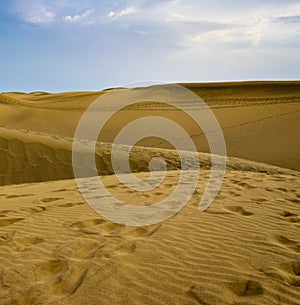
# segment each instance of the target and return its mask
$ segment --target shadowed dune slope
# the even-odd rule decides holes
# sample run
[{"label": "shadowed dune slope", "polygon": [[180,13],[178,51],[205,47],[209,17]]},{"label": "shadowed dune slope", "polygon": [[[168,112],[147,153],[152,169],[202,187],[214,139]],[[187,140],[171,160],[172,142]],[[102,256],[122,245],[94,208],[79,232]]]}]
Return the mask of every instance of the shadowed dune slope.
[{"label": "shadowed dune slope", "polygon": [[[44,134],[39,134],[26,131],[11,129],[2,127],[0,130],[0,185],[15,184],[29,182],[34,182],[49,181],[74,178],[72,163],[72,139],[67,137],[62,137]],[[173,170],[180,169],[180,158],[177,152],[173,150],[134,146],[132,149],[129,162],[132,172],[149,172],[149,163],[152,158],[161,157],[166,163],[168,170]],[[289,170],[264,164],[243,160],[228,157],[229,162],[226,168],[244,171],[251,171],[264,172],[272,174],[289,172]],[[96,150],[96,164],[99,175],[110,175],[115,173],[111,163],[111,143],[98,143]],[[202,169],[210,169],[210,154],[199,153],[199,162]],[[75,152],[80,155],[92,152],[84,148],[83,150]],[[84,169],[86,165],[83,157],[83,162],[79,165]],[[192,162],[189,169],[193,168]],[[83,177],[85,175],[83,170]]]},{"label": "shadowed dune slope", "polygon": [[[206,102],[211,108],[219,122],[223,131],[226,142],[228,155],[234,157],[266,163],[295,170],[300,170],[300,142],[296,140],[299,136],[300,104],[300,81],[292,82],[251,82],[229,83],[195,83],[183,85],[194,92]],[[43,92],[37,92],[26,94],[17,92],[0,94],[0,125],[17,129],[25,129],[41,133],[54,134],[64,137],[73,137],[78,123],[83,113],[92,102],[108,91],[98,92],[76,92],[52,94]],[[184,127],[195,142],[199,152],[210,152],[205,136],[198,128],[179,111],[169,111],[170,109],[154,103],[147,103],[136,107],[131,107],[129,111],[123,111],[107,126],[106,131],[101,139],[102,142],[112,142],[118,130],[122,128],[124,124],[139,117],[153,115],[173,119]],[[171,148],[168,144],[156,139],[149,139],[140,144],[144,146],[163,148]]]}]

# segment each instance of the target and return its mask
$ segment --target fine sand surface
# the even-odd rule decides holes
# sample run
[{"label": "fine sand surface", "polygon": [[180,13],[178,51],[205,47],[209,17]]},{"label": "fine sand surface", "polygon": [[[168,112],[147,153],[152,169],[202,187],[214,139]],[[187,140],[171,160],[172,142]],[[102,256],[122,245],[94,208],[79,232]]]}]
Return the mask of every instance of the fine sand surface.
[{"label": "fine sand surface", "polygon": [[[209,171],[203,169],[196,192],[186,207],[175,216],[162,223],[146,227],[128,227],[109,222],[94,212],[83,200],[73,180],[69,180],[0,187],[0,255],[1,259],[0,304],[66,304],[215,304],[299,304],[300,274],[300,210],[299,173],[289,171],[269,174],[256,171],[228,170],[221,192],[215,201],[206,212],[199,212],[198,206]],[[108,189],[118,194],[129,204],[146,204],[168,195],[170,190],[177,182],[178,171],[170,171],[167,180],[152,194],[136,194],[119,184],[113,176],[105,176],[103,180]],[[240,161],[240,168],[244,167],[244,161]]]},{"label": "fine sand surface", "polygon": [[[210,176],[210,157],[205,136],[186,116],[174,108],[153,102],[123,109],[105,128],[96,147],[96,163],[100,179],[112,195],[131,205],[143,206],[154,204],[168,197],[178,183],[180,171],[180,160],[177,152],[161,139],[149,138],[139,143],[130,153],[130,167],[138,178],[149,177],[149,161],[156,156],[165,159],[168,171],[163,182],[151,192],[139,193],[122,185],[114,174],[110,158],[111,143],[124,124],[145,115],[160,115],[174,120],[185,128],[196,143],[201,167],[197,188],[185,207],[173,217],[161,223],[149,226],[133,227],[116,224],[100,216],[85,202],[76,185],[72,165],[72,144],[74,132],[82,114],[91,103],[106,92],[81,92],[50,94],[43,92],[28,93],[0,93],[0,305],[86,305],[152,304],[251,305],[279,305],[300,304],[300,146],[299,142],[300,82],[248,82],[244,83],[184,84],[203,99],[211,108],[219,121],[225,137],[228,153],[226,175],[220,193],[206,212],[199,212],[199,204]],[[93,190],[87,177],[86,186],[92,196]],[[76,154],[87,154],[84,149]]]},{"label": "fine sand surface", "polygon": [[[300,152],[299,131],[300,109],[300,81],[292,82],[251,82],[204,84],[182,84],[187,88],[191,90],[204,100],[210,107],[221,125],[225,139],[229,156],[265,163],[300,171]],[[50,94],[42,92],[37,92],[29,94],[19,93],[6,93],[0,94],[0,126],[33,131],[54,135],[73,137],[76,128],[82,114],[96,98],[102,96],[105,91],[100,92],[79,92]],[[153,103],[146,103],[120,112],[107,126],[100,139],[105,142],[112,142],[116,134],[126,123],[145,115],[157,115],[169,118],[177,122],[186,129],[196,143],[199,152],[206,152],[210,151],[202,131],[189,119],[181,112]],[[157,139],[149,139],[139,144],[149,146],[163,148],[171,148],[164,142]]]}]

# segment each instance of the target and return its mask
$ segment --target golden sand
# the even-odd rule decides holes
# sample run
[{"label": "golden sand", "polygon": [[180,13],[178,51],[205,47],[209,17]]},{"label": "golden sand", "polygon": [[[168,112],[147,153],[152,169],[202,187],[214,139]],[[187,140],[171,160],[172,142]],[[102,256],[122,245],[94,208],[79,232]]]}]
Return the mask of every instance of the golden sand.
[{"label": "golden sand", "polygon": [[[94,211],[83,199],[73,178],[72,159],[72,136],[82,113],[100,93],[85,92],[53,94],[38,92],[30,94],[8,93],[0,95],[0,204],[0,305],[65,305],[170,304],[242,305],[299,304],[300,288],[300,174],[299,120],[300,82],[281,83],[185,84],[209,104],[217,117],[224,132],[228,152],[227,171],[221,191],[211,206],[204,212],[199,212],[198,207],[210,174],[210,156],[199,152],[201,169],[197,188],[187,204],[178,214],[162,223],[141,227],[129,227],[108,221]],[[131,155],[131,167],[139,178],[148,176],[148,162],[153,157],[159,156],[165,159],[169,170],[166,179],[155,191],[143,194],[128,189],[115,178],[110,160],[111,144],[102,142],[97,145],[96,157],[98,169],[104,184],[111,193],[132,205],[146,205],[167,197],[178,181],[180,164],[177,152],[163,148],[168,146],[155,139],[149,139],[142,144],[156,148],[135,147]],[[162,114],[168,117],[173,110],[158,106],[154,103],[123,111],[122,115],[125,121],[142,114]],[[200,139],[199,151],[207,152],[204,136],[194,129],[194,125],[178,114],[175,119],[185,125],[191,136]],[[117,116],[100,140],[110,142],[121,124]]]}]

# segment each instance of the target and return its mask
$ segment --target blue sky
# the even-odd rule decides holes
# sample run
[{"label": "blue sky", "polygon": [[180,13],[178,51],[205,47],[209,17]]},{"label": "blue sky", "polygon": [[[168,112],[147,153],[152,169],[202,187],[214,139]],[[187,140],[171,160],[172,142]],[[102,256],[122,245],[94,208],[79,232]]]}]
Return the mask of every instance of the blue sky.
[{"label": "blue sky", "polygon": [[108,87],[120,86],[137,81],[155,80],[168,82],[183,81],[210,81],[264,79],[300,79],[300,1],[286,0],[242,0],[238,1],[168,0],[122,0],[0,0],[0,62],[1,74],[0,91],[31,91],[42,90],[52,92],[82,90],[98,90]]}]

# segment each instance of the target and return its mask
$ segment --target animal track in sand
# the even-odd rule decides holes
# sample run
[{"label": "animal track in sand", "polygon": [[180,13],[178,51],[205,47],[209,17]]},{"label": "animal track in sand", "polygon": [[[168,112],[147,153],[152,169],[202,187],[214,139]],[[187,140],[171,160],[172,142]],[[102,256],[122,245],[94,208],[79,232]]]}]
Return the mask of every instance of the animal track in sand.
[{"label": "animal track in sand", "polygon": [[238,206],[226,206],[226,209],[235,213],[236,214],[238,214],[244,216],[248,216],[255,215],[251,212],[249,212],[243,209],[242,207]]},{"label": "animal track in sand", "polygon": [[24,220],[24,218],[11,218],[9,219],[1,219],[0,222],[0,227],[3,227],[11,225],[15,223],[16,222],[18,222]]}]

